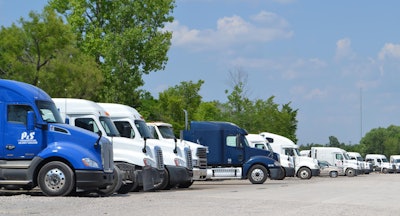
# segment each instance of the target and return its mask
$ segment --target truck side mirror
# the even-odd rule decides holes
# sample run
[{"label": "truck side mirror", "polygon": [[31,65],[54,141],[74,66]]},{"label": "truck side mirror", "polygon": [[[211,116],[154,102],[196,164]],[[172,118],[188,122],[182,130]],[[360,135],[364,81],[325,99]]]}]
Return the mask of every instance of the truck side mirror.
[{"label": "truck side mirror", "polygon": [[34,123],[35,119],[35,115],[33,111],[28,111],[27,114],[27,129],[31,131],[34,130],[35,122]]}]

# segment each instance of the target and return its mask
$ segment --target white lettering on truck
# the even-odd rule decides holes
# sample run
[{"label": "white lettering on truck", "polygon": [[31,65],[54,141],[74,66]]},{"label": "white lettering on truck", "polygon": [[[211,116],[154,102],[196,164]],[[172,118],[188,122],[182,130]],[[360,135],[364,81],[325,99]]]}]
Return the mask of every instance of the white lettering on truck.
[{"label": "white lettering on truck", "polygon": [[29,132],[31,133],[26,132],[22,132],[21,135],[20,139],[18,140],[18,144],[38,144],[38,142],[35,138],[35,132]]}]

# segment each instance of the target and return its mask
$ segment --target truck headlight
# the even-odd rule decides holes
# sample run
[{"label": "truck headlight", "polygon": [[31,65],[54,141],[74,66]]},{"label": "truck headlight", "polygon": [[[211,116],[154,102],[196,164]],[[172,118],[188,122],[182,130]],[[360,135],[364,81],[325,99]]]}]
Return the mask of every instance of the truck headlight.
[{"label": "truck headlight", "polygon": [[83,164],[87,167],[99,168],[99,166],[97,162],[89,158],[82,158],[82,160]]},{"label": "truck headlight", "polygon": [[144,166],[148,166],[156,168],[156,164],[155,161],[154,161],[150,158],[143,158]]},{"label": "truck headlight", "polygon": [[179,158],[175,158],[174,161],[176,166],[179,166],[186,167],[186,164],[184,160],[183,162],[183,160]]}]

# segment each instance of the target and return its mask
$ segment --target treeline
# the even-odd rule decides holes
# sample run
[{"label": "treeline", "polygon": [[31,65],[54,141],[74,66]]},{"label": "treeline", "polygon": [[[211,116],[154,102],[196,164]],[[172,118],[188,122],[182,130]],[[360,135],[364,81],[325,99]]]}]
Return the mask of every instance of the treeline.
[{"label": "treeline", "polygon": [[359,152],[363,157],[367,154],[381,154],[386,155],[387,159],[391,155],[400,155],[400,126],[391,125],[386,128],[381,127],[373,129],[364,135],[359,144],[352,145],[340,143],[336,137],[332,136],[329,137],[329,144],[309,144],[300,146],[300,150],[307,150],[312,148],[310,147],[318,147],[322,146],[337,147],[341,148],[349,152]]}]

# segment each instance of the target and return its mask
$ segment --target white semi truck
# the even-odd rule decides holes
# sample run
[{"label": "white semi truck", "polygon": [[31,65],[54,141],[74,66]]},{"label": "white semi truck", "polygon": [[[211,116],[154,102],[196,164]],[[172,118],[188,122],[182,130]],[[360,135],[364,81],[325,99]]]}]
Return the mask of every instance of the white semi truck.
[{"label": "white semi truck", "polygon": [[350,159],[346,151],[340,148],[334,147],[312,147],[310,153],[312,158],[314,159],[327,161],[331,164],[338,167],[342,168],[344,172],[343,173],[347,176],[351,177],[355,176],[359,173],[361,172],[360,167],[358,162]]},{"label": "white semi truck", "polygon": [[[281,155],[281,157],[285,155],[293,157],[294,159],[295,175],[302,179],[309,179],[313,176],[318,176],[320,172],[320,168],[318,165],[318,161],[314,159],[308,158],[310,157],[301,156],[299,152],[299,147],[292,141],[286,137],[280,135],[267,132],[263,132],[259,134],[264,137],[269,143],[274,151],[275,152]],[[281,161],[285,161],[282,158]]]},{"label": "white semi truck", "polygon": [[164,176],[165,175],[159,189],[169,189],[174,187],[187,188],[191,186],[193,182],[193,177],[192,154],[189,148],[184,146],[182,143],[176,143],[176,145],[172,145],[168,142],[156,139],[152,136],[148,127],[142,116],[132,107],[126,105],[114,103],[98,103],[110,116],[115,125],[122,136],[136,142],[142,142],[145,140],[149,143],[159,146],[163,151],[165,170]]},{"label": "white semi truck", "polygon": [[147,122],[147,123],[154,138],[171,143],[169,144],[173,146],[181,143],[181,144],[190,148],[192,153],[193,175],[193,180],[206,180],[207,172],[207,147],[196,143],[176,138],[171,124],[163,122]]},{"label": "white semi truck", "polygon": [[348,156],[349,156],[351,160],[354,160],[358,162],[361,166],[361,173],[364,174],[368,174],[372,172],[373,170],[372,165],[371,163],[364,160],[364,159],[359,152],[348,152]]},{"label": "white semi truck", "polygon": [[[283,169],[282,176],[278,179],[280,180],[285,178],[286,177],[294,177],[295,175],[294,161],[294,157],[292,156],[281,154],[280,152],[276,152],[279,156],[279,161],[281,164],[284,170]],[[255,148],[263,149],[267,150],[271,152],[274,152],[272,147],[271,146],[264,137],[259,134],[248,134],[247,133],[246,138],[250,147]]]},{"label": "white semi truck", "polygon": [[381,154],[368,154],[364,157],[366,161],[371,163],[373,167],[374,171],[378,171],[384,173],[390,173],[394,172],[393,169],[393,168],[390,164],[385,155]]},{"label": "white semi truck", "polygon": [[133,140],[120,136],[118,131],[108,115],[101,106],[92,101],[82,99],[62,98],[53,98],[54,101],[61,115],[67,123],[97,133],[101,134],[112,142],[113,148],[114,163],[121,170],[122,174],[123,183],[118,192],[125,193],[128,191],[138,191],[141,187],[145,191],[149,191],[157,189],[161,183],[165,172],[163,154],[162,149],[158,146],[152,144],[143,140]]}]

